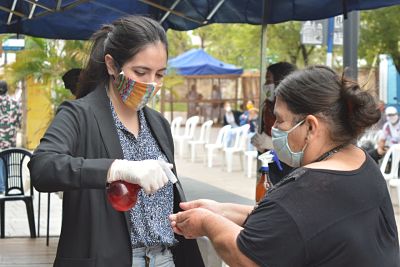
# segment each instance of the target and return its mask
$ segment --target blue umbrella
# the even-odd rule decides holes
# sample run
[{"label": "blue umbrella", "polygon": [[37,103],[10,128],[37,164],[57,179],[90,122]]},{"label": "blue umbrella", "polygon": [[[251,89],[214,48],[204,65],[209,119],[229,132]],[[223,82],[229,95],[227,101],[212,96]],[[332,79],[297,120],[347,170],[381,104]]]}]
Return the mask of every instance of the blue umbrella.
[{"label": "blue umbrella", "polygon": [[[46,38],[63,39],[73,39],[82,40],[86,39],[103,24],[108,23],[123,15],[132,14],[140,14],[150,16],[163,22],[164,27],[179,30],[189,30],[212,23],[239,23],[262,24],[263,1],[259,0],[131,0],[42,0],[38,1],[32,0],[1,0],[0,5],[0,33],[17,33]],[[294,0],[264,0],[267,4],[267,16],[264,23],[277,23],[292,20],[311,20],[325,18],[355,10],[370,9],[399,4],[400,0]]]}]

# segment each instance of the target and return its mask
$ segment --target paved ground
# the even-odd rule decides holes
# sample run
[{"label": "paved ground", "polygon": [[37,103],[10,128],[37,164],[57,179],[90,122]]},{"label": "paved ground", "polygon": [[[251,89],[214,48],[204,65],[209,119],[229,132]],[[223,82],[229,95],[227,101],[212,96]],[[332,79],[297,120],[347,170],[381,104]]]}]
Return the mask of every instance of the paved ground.
[{"label": "paved ground", "polygon": [[[190,163],[187,156],[176,159],[177,170],[186,193],[187,199],[210,198],[218,201],[231,202],[253,205],[254,200],[255,177],[251,178],[247,178],[241,168],[239,157],[235,156],[233,172],[229,174],[223,167],[223,156],[217,156],[215,160],[215,164],[213,168],[208,168],[203,162],[203,153],[201,150],[196,153],[197,159],[195,163]],[[22,237],[29,236],[29,230],[25,208],[23,202],[7,202],[6,207],[5,230],[6,237]],[[61,226],[61,201],[57,194],[51,194],[50,221],[50,236],[54,237],[59,235]],[[40,234],[43,238],[46,232],[47,221],[47,194],[41,194],[40,225]],[[35,212],[36,228],[38,217],[38,195],[35,191],[34,208]],[[399,229],[400,223],[399,208],[396,204],[394,207]],[[391,192],[393,197],[393,202],[397,204],[397,196],[396,192]],[[213,127],[212,134],[212,140],[215,140],[217,130]]]}]

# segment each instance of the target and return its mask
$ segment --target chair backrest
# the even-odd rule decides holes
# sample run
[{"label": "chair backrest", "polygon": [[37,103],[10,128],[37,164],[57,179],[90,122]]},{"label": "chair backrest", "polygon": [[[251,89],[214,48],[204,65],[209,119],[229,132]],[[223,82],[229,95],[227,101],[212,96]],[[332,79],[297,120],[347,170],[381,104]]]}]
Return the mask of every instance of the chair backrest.
[{"label": "chair backrest", "polygon": [[234,131],[234,140],[233,148],[238,149],[244,149],[246,144],[247,136],[250,126],[250,124],[246,124],[239,127],[233,129]]},{"label": "chair backrest", "polygon": [[[4,170],[5,174],[4,178],[5,186],[5,196],[25,195],[24,188],[24,178],[29,176],[29,171],[26,167],[27,160],[28,162],[32,156],[31,152],[27,150],[20,148],[9,148],[11,149],[6,149],[0,152],[0,159],[4,166]],[[30,182],[30,195],[33,195],[33,186]]]},{"label": "chair backrest", "polygon": [[200,118],[198,117],[200,116],[193,116],[189,118],[188,118],[185,124],[185,129],[184,136],[189,138],[193,138],[197,124],[198,124]]},{"label": "chair backrest", "polygon": [[[392,145],[386,153],[383,159],[381,164],[380,169],[383,174],[389,174],[390,178],[398,178],[398,174],[400,158],[400,144],[394,144],[396,145]],[[391,159],[391,162],[389,166],[389,159]]]},{"label": "chair backrest", "polygon": [[223,147],[226,142],[227,135],[228,131],[230,131],[232,127],[231,125],[225,125],[218,131],[217,138],[215,144],[218,146]]},{"label": "chair backrest", "polygon": [[179,117],[174,118],[171,123],[170,125],[171,129],[171,132],[172,136],[179,135],[179,133],[181,125],[183,118],[181,116],[177,116]]},{"label": "chair backrest", "polygon": [[209,120],[205,122],[204,122],[201,127],[200,131],[200,135],[198,141],[199,141],[203,142],[208,143],[210,139],[210,135],[211,127],[213,124],[213,120]]},{"label": "chair backrest", "polygon": [[[368,130],[358,139],[357,144],[360,147],[364,147],[362,148],[369,149],[375,147],[377,145],[379,137],[381,134],[382,130]],[[374,146],[372,147],[367,147],[369,146]]]}]

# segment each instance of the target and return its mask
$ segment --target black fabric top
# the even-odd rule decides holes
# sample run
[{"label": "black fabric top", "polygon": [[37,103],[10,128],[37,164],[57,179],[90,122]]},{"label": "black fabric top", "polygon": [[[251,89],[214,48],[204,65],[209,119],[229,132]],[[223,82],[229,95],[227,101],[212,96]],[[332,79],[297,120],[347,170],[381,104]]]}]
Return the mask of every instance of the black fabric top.
[{"label": "black fabric top", "polygon": [[259,204],[250,215],[237,239],[238,248],[248,257],[261,266],[313,266],[336,267],[340,266],[389,267],[400,266],[398,234],[392,205],[385,182],[375,162],[367,155],[367,159],[359,169],[354,171],[340,171],[300,168],[300,175],[295,179],[290,180],[270,192]]}]

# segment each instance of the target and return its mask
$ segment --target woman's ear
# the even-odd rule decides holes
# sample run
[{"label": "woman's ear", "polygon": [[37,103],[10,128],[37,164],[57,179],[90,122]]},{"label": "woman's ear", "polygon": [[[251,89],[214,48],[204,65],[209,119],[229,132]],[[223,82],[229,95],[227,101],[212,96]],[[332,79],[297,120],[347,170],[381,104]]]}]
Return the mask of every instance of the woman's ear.
[{"label": "woman's ear", "polygon": [[305,120],[306,124],[308,128],[307,129],[308,133],[307,136],[308,136],[307,138],[311,139],[317,136],[320,130],[320,124],[318,120],[318,118],[313,115],[308,115]]},{"label": "woman's ear", "polygon": [[114,77],[114,79],[117,75],[118,74],[117,71],[114,60],[111,55],[107,54],[105,56],[105,62],[107,69],[107,71],[109,75]]}]

